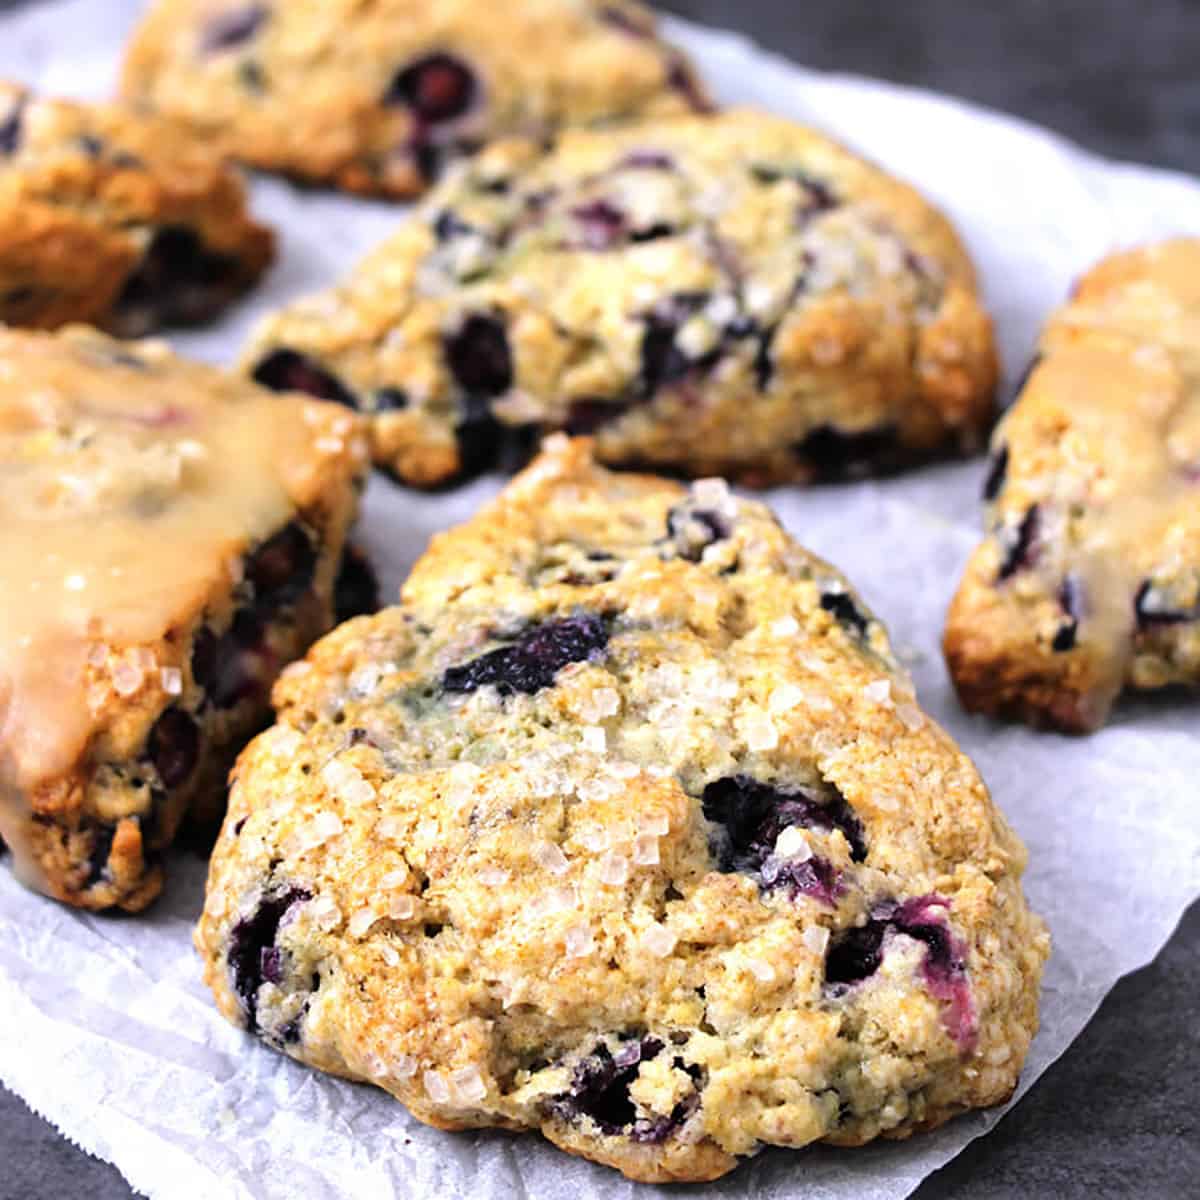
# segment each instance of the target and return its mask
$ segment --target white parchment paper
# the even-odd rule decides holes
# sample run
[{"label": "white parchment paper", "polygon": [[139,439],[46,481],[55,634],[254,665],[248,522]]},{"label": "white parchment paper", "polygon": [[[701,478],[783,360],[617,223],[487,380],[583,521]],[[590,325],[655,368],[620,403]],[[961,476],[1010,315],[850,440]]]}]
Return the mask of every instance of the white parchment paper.
[{"label": "white parchment paper", "polygon": [[[219,1018],[199,980],[189,935],[201,901],[205,864],[181,852],[164,899],[141,919],[98,917],[66,910],[26,892],[0,867],[0,1079],[84,1148],[116,1164],[139,1191],[173,1200],[369,1197],[561,1200],[581,1196],[681,1195],[626,1183],[613,1172],[564,1155],[534,1136],[443,1134],[422,1126],[381,1092],[318,1075],[269,1050]],[[1180,697],[1125,702],[1105,731],[1081,741],[966,718],[956,705],[937,649],[942,616],[979,527],[980,461],[877,483],[775,492],[768,497],[795,536],[845,569],[910,653],[921,700],[977,761],[997,800],[1030,846],[1027,893],[1051,924],[1056,946],[1046,974],[1040,1032],[1024,1074],[1025,1088],[1069,1045],[1117,978],[1152,958],[1200,887],[1200,704]],[[1200,234],[1200,183],[1162,172],[1100,161],[1029,125],[937,96],[863,80],[807,72],[731,36],[671,21],[671,34],[693,52],[724,102],[753,102],[825,128],[921,186],[959,222],[980,267],[1011,379],[1021,369],[1041,320],[1085,266],[1116,246],[1181,232]],[[217,329],[176,339],[179,348],[217,362],[232,359],[254,317],[290,297],[331,282],[402,217],[397,209],[258,180],[255,206],[282,231],[281,260],[266,287]],[[995,1112],[963,1117],[929,1137],[849,1151],[767,1152],[720,1183],[687,1194],[875,1200],[900,1197],[998,1119]],[[120,45],[139,8],[135,0],[63,0],[0,19],[0,72],[60,93],[99,96],[110,90]],[[453,495],[415,496],[377,477],[367,495],[364,532],[391,596],[432,532],[469,516],[499,485],[485,480]]]}]

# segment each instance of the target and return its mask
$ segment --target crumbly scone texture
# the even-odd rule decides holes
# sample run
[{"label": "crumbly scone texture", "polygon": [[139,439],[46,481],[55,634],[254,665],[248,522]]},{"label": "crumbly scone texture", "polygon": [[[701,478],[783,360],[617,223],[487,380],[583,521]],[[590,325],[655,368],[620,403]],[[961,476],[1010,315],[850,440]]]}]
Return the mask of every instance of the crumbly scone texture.
[{"label": "crumbly scone texture", "polygon": [[[0,332],[0,550],[5,585],[0,593],[0,831],[23,881],[59,899],[85,908],[141,910],[162,890],[163,854],[187,816],[214,824],[223,814],[225,778],[237,750],[268,722],[270,690],[279,671],[334,625],[335,602],[353,607],[370,587],[334,587],[368,460],[359,419],[336,406],[268,392],[233,376],[174,358],[162,344],[116,342],[87,328],[72,327],[55,334]],[[368,568],[356,560],[349,577],[361,580]]]},{"label": "crumbly scone texture", "polygon": [[18,85],[0,82],[0,319],[7,324],[51,329],[73,322],[87,322],[123,336],[139,336],[164,326],[205,321],[255,283],[274,256],[274,235],[250,216],[242,179],[210,149],[187,138],[177,126],[113,104],[91,104],[37,97]]},{"label": "crumbly scone texture", "polygon": [[613,131],[569,133],[544,157],[535,146],[510,142],[492,147],[430,195],[419,213],[336,289],[295,303],[261,325],[243,361],[259,381],[341,400],[370,414],[375,461],[409,484],[433,486],[524,456],[549,429],[593,435],[600,460],[691,475],[722,474],[755,485],[881,471],[943,451],[980,446],[990,422],[996,367],[990,322],[979,304],[970,263],[951,225],[912,189],[822,135],[779,117],[742,109],[713,117],[682,117]]},{"label": "crumbly scone texture", "polygon": [[125,63],[122,88],[126,99],[175,117],[240,160],[262,168],[363,193],[407,197],[421,193],[450,162],[503,135],[545,140],[569,124],[599,124],[708,108],[708,98],[684,56],[660,40],[650,11],[627,0],[522,0],[497,7],[493,0],[294,0],[272,3],[243,0],[157,0],[133,38]]},{"label": "crumbly scone texture", "polygon": [[597,468],[585,441],[557,437],[499,499],[468,524],[436,537],[393,608],[342,626],[283,674],[274,694],[280,720],[241,755],[196,937],[223,1014],[301,1062],[385,1088],[423,1121],[448,1130],[487,1126],[539,1130],[556,1144],[642,1180],[712,1180],[764,1146],[902,1137],[1011,1094],[1037,1023],[1037,988],[1049,940],[1020,891],[1026,852],[994,807],[972,764],[918,707],[880,624],[836,570],[797,546],[763,505],[736,499],[719,479],[683,485]]},{"label": "crumbly scone texture", "polygon": [[995,431],[985,493],[988,535],[972,556],[948,616],[943,648],[965,707],[1073,732],[1091,731],[1103,723],[1121,690],[1200,684],[1200,239],[1179,239],[1114,255],[1089,272],[1044,329],[1037,357],[1016,403]]}]

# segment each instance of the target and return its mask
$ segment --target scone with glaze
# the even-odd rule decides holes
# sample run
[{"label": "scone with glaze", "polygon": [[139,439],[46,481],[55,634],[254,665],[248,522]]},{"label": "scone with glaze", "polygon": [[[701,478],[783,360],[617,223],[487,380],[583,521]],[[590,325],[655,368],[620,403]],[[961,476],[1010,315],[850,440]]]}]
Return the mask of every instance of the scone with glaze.
[{"label": "scone with glaze", "polygon": [[599,124],[708,108],[707,96],[682,53],[662,43],[649,10],[625,0],[429,0],[155,0],[132,39],[125,62],[122,89],[126,99],[185,122],[195,137],[214,142],[245,163],[315,182],[329,183],[354,191],[402,198],[420,193],[454,160],[501,136],[518,135],[542,142],[570,124]]},{"label": "scone with glaze", "polygon": [[598,459],[691,475],[724,474],[755,485],[888,470],[938,453],[976,448],[990,424],[996,369],[991,327],[977,297],[971,265],[950,224],[912,189],[812,130],[764,113],[739,111],[709,118],[684,118],[611,131],[570,133],[546,157],[528,143],[494,146],[432,194],[419,213],[334,290],[293,304],[262,324],[243,363],[259,382],[336,399],[370,415],[375,460],[406,483],[430,487],[526,457],[545,430],[594,434]]},{"label": "scone with glaze", "polygon": [[965,707],[1076,733],[1101,726],[1121,690],[1200,684],[1200,239],[1180,239],[1114,255],[1088,273],[1043,331],[1038,356],[1015,405],[995,431],[985,493],[988,535],[972,556],[947,619],[945,656]]},{"label": "scone with glaze", "polygon": [[[335,406],[269,392],[230,375],[176,359],[159,343],[119,343],[81,327],[54,335],[0,331],[0,832],[25,883],[81,908],[141,910],[162,890],[164,853],[187,814],[216,821],[223,809],[225,777],[235,751],[270,718],[269,693],[278,671],[333,625],[336,578],[366,465],[365,444],[357,418]],[[342,601],[364,596],[361,564],[355,560]]]},{"label": "scone with glaze", "polygon": [[240,757],[196,939],[221,1012],[298,1061],[387,1089],[421,1120],[448,1130],[490,1126],[538,1130],[558,1145],[642,1180],[712,1180],[764,1147],[906,1136],[1011,1094],[1034,1031],[1047,935],[1020,891],[1025,854],[966,757],[918,707],[879,622],[836,570],[796,545],[763,505],[736,499],[719,479],[682,485],[597,468],[586,441],[557,440],[498,500],[465,525],[436,537],[393,608],[342,626],[284,674],[274,692],[280,720]]},{"label": "scone with glaze", "polygon": [[90,104],[39,97],[14,84],[0,83],[0,322],[49,329],[73,322],[87,322],[123,336],[139,336],[164,326],[197,324],[213,317],[253,285],[273,259],[274,235],[248,213],[246,191],[239,175],[207,147],[189,140],[176,125],[112,104]]}]

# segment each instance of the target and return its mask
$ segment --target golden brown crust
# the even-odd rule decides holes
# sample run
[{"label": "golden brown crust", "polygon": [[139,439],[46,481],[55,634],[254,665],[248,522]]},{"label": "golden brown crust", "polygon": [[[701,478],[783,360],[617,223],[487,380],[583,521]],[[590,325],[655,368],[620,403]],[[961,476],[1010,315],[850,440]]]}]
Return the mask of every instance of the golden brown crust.
[{"label": "golden brown crust", "polygon": [[0,165],[0,317],[9,324],[52,329],[71,322],[88,322],[128,336],[146,333],[160,325],[205,319],[253,285],[274,257],[272,231],[250,218],[242,180],[212,150],[187,138],[178,126],[113,105],[94,105],[36,97],[17,85],[0,84],[0,113],[12,144]]},{"label": "golden brown crust", "polygon": [[854,1144],[911,1133],[1010,1095],[1036,1025],[1037,986],[1049,941],[1019,889],[1025,855],[967,758],[918,708],[879,623],[834,569],[794,544],[763,505],[735,499],[720,480],[679,484],[599,469],[586,442],[553,438],[535,464],[472,521],[435,537],[393,609],[339,627],[282,676],[273,694],[280,721],[241,755],[196,937],[208,982],[224,1015],[308,1065],[385,1088],[421,1120],[444,1129],[537,1129],[559,1146],[644,1181],[713,1180],[765,1145]]},{"label": "golden brown crust", "polygon": [[1073,732],[1088,732],[1102,724],[1121,689],[1200,683],[1200,306],[1200,239],[1181,239],[1112,256],[1082,278],[1070,302],[1053,315],[1042,335],[1039,356],[1016,405],[994,433],[989,536],[972,555],[948,615],[943,648],[960,697],[967,708]]},{"label": "golden brown crust", "polygon": [[[156,0],[128,48],[122,80],[123,96],[142,106],[172,115],[240,160],[265,169],[366,194],[409,198],[424,190],[446,162],[500,136],[523,135],[542,141],[569,124],[595,124],[695,110],[708,102],[685,57],[658,40],[650,11],[627,0],[526,0],[506,8],[504,36],[496,37],[496,10],[490,0],[294,0],[271,8],[251,4],[215,6],[208,0]],[[437,76],[423,86],[412,72],[432,63]]]},{"label": "golden brown crust", "polygon": [[533,445],[538,430],[593,431],[600,460],[690,475],[722,474],[756,486],[886,470],[941,453],[975,449],[990,425],[997,366],[990,322],[980,303],[971,264],[951,224],[911,188],[817,132],[764,113],[738,109],[718,116],[676,118],[613,131],[571,131],[544,157],[526,142],[495,145],[429,196],[424,208],[335,290],[297,302],[262,324],[243,361],[259,380],[338,395],[370,414],[375,461],[409,484],[426,488],[495,465],[497,444]]}]

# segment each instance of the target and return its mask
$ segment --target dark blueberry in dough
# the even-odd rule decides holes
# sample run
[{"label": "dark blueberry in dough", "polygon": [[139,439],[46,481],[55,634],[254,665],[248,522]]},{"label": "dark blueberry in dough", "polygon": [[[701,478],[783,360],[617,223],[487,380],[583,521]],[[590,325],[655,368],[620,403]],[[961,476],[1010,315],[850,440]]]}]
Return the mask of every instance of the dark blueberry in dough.
[{"label": "dark blueberry in dough", "polygon": [[832,614],[839,623],[855,636],[861,639],[866,637],[869,626],[869,619],[857,606],[848,592],[824,592],[820,598],[821,607]]},{"label": "dark blueberry in dough", "polygon": [[646,226],[632,229],[629,234],[629,240],[634,243],[644,243],[675,235],[676,230],[674,226],[666,222],[655,222]]},{"label": "dark blueberry in dough", "polygon": [[179,707],[170,707],[163,712],[152,727],[147,740],[147,755],[155,767],[164,786],[169,789],[182,783],[191,775],[198,759],[200,744],[200,732],[195,720]]},{"label": "dark blueberry in dough", "polygon": [[378,580],[367,556],[356,547],[347,545],[335,584],[334,593],[335,620],[339,623],[377,611],[380,601]]},{"label": "dark blueberry in dough", "polygon": [[181,226],[165,226],[155,232],[138,266],[125,282],[115,305],[122,332],[131,335],[144,332],[163,324],[190,325],[208,320],[241,286],[241,271],[236,259],[209,249],[195,231]]},{"label": "dark blueberry in dough", "polygon": [[593,399],[576,400],[570,405],[564,425],[564,431],[574,436],[590,434],[616,421],[632,407],[628,402]]},{"label": "dark blueberry in dough", "polygon": [[667,79],[668,86],[683,96],[695,112],[706,113],[714,111],[714,107],[706,95],[695,74],[688,63],[682,56],[672,55],[668,66]]},{"label": "dark blueberry in dough", "polygon": [[775,166],[768,164],[757,164],[751,167],[751,173],[757,181],[768,185],[787,180],[794,182],[806,193],[805,202],[802,211],[807,217],[816,212],[828,211],[838,206],[838,199],[828,184],[799,168]]},{"label": "dark blueberry in dough", "polygon": [[1040,519],[1038,506],[1034,505],[1025,514],[1016,527],[1004,526],[997,535],[1004,553],[996,581],[1001,582],[1032,565],[1036,557]]},{"label": "dark blueberry in dough", "polygon": [[[212,650],[213,662],[208,680],[205,684],[209,699],[217,708],[230,708],[247,698],[263,691],[265,686],[262,668],[262,643],[265,631],[261,618],[251,609],[242,609],[235,613],[230,629],[215,642]],[[195,672],[195,651],[192,665]]]},{"label": "dark blueberry in dough", "polygon": [[706,548],[716,542],[728,538],[731,532],[729,522],[720,514],[700,508],[686,501],[670,509],[667,516],[667,531],[680,557],[692,562],[700,562]]},{"label": "dark blueberry in dough", "polygon": [[881,965],[883,938],[889,927],[886,921],[871,919],[863,926],[852,928],[834,940],[828,948],[825,967],[825,982],[831,985],[857,983],[873,975]]},{"label": "dark blueberry in dough", "polygon": [[1052,641],[1052,649],[1057,652],[1065,652],[1075,647],[1077,639],[1078,625],[1084,613],[1084,590],[1081,582],[1075,575],[1066,575],[1058,594],[1059,604],[1067,618],[1059,627]]},{"label": "dark blueberry in dough", "polygon": [[410,399],[407,393],[403,389],[392,387],[384,387],[376,390],[372,395],[373,405],[372,411],[378,413],[394,411],[401,411],[409,407]]},{"label": "dark blueberry in dough", "polygon": [[251,39],[267,18],[268,12],[265,6],[258,4],[251,4],[219,15],[206,26],[201,39],[201,48],[204,53],[213,53],[235,47]]},{"label": "dark blueberry in dough", "polygon": [[1135,596],[1134,606],[1137,625],[1141,628],[1182,623],[1200,618],[1200,606],[1188,610],[1168,608],[1162,603],[1158,589],[1148,580],[1144,580]]},{"label": "dark blueberry in dough", "polygon": [[274,944],[282,918],[296,904],[311,899],[311,892],[298,888],[291,888],[278,895],[262,897],[254,913],[238,922],[232,930],[228,958],[234,988],[246,1009],[248,1029],[258,1032],[257,999],[260,986],[273,975],[282,976],[282,961]]},{"label": "dark blueberry in dough", "polygon": [[983,491],[983,500],[990,503],[998,496],[1006,477],[1009,458],[1009,451],[1007,446],[1001,446],[989,460],[989,467]]},{"label": "dark blueberry in dough", "polygon": [[206,626],[201,626],[194,635],[192,651],[191,666],[193,679],[197,686],[206,689],[210,687],[216,675],[219,662],[220,646],[218,637]]},{"label": "dark blueberry in dough", "polygon": [[509,391],[513,382],[513,363],[505,327],[502,321],[494,316],[475,314],[468,317],[457,331],[445,338],[444,353],[448,368],[460,388],[470,396],[497,397]]},{"label": "dark blueberry in dough", "polygon": [[260,384],[275,391],[297,391],[322,399],[338,403],[350,408],[357,408],[357,403],[352,395],[333,374],[298,352],[286,348],[272,351],[255,366],[251,377]]},{"label": "dark blueberry in dough", "polygon": [[605,620],[598,615],[583,613],[564,619],[530,626],[520,633],[512,644],[489,652],[462,665],[447,669],[442,678],[443,689],[452,692],[472,692],[482,686],[494,685],[503,696],[517,692],[532,694],[553,684],[556,674],[569,664],[597,657],[607,645],[610,631]]},{"label": "dark blueberry in dough", "polygon": [[589,1117],[605,1134],[614,1135],[629,1130],[637,1118],[636,1107],[628,1090],[638,1077],[641,1063],[655,1058],[663,1049],[663,1043],[655,1038],[647,1037],[622,1045],[615,1055],[603,1043],[575,1068],[569,1090],[552,1101],[552,1108],[562,1119],[575,1120],[581,1117]]},{"label": "dark blueberry in dough", "polygon": [[774,374],[774,364],[771,351],[771,345],[778,326],[774,326],[761,332],[758,337],[753,362],[753,368],[757,387],[759,391],[766,391],[769,387]]},{"label": "dark blueberry in dough", "polygon": [[262,950],[260,958],[261,970],[263,981],[278,984],[283,980],[283,951],[277,947],[270,947]]},{"label": "dark blueberry in dough", "polygon": [[819,478],[831,480],[855,476],[887,466],[896,455],[895,429],[891,426],[848,432],[826,424],[814,428],[798,443],[793,446],[793,452],[812,467]]},{"label": "dark blueberry in dough", "polygon": [[439,51],[417,60],[400,71],[393,80],[384,98],[385,104],[403,104],[410,108],[423,123],[438,124],[454,120],[468,111],[474,103],[479,88],[473,73],[461,60]]},{"label": "dark blueberry in dough", "polygon": [[93,828],[88,860],[88,874],[83,883],[85,889],[93,886],[104,878],[115,835],[115,827],[104,825]]},{"label": "dark blueberry in dough", "polygon": [[245,578],[254,586],[256,603],[261,607],[274,607],[297,600],[311,585],[317,562],[317,552],[308,534],[299,523],[294,521],[258,546],[245,563]]},{"label": "dark blueberry in dough", "polygon": [[676,337],[681,326],[707,302],[708,296],[702,293],[680,293],[661,305],[646,318],[646,328],[642,338],[640,384],[641,395],[650,398],[661,388],[677,382],[692,372],[707,369],[720,357],[717,349],[698,359],[691,358],[676,344]]},{"label": "dark blueberry in dough", "polygon": [[606,250],[619,243],[627,231],[626,213],[605,199],[598,199],[571,209],[570,215],[581,227],[585,248],[593,250]]},{"label": "dark blueberry in dough", "polygon": [[894,901],[883,901],[875,906],[866,924],[849,930],[832,942],[827,953],[825,978],[828,984],[853,984],[867,978],[877,970],[882,960],[885,940],[889,933],[902,933],[923,943],[927,947],[922,974],[941,999],[953,999],[949,992],[965,986],[966,949],[952,933],[943,918],[949,903],[937,896],[922,896],[899,904]]},{"label": "dark blueberry in dough", "polygon": [[21,140],[26,98],[20,97],[9,113],[0,123],[0,153],[7,155],[14,154],[19,147]]},{"label": "dark blueberry in dough", "polygon": [[459,458],[458,481],[469,479],[489,470],[505,472],[515,471],[528,462],[536,450],[540,433],[536,426],[529,425],[509,426],[494,416],[487,398],[476,395],[467,395],[462,402],[463,418],[455,429]]},{"label": "dark blueberry in dough", "polygon": [[105,148],[103,140],[93,135],[83,133],[77,140],[80,149],[90,158],[97,159],[101,157]]},{"label": "dark blueberry in dough", "polygon": [[438,213],[433,225],[434,234],[439,243],[444,243],[458,237],[474,232],[474,227],[462,219],[450,209],[443,209]]},{"label": "dark blueberry in dough", "polygon": [[868,853],[861,821],[843,796],[834,789],[830,795],[815,796],[803,790],[785,791],[743,775],[721,778],[706,786],[702,795],[702,806],[705,817],[718,827],[713,846],[720,870],[758,873],[773,853],[776,840],[785,828],[793,825],[828,833],[839,829],[850,844],[852,861],[863,861]]}]

